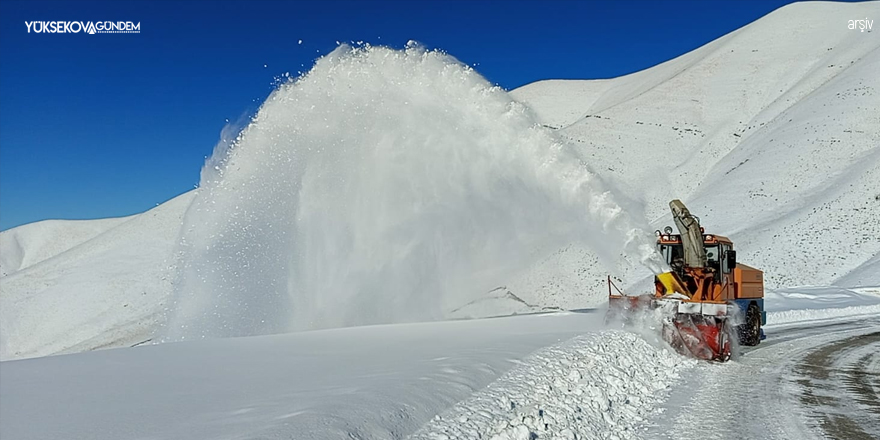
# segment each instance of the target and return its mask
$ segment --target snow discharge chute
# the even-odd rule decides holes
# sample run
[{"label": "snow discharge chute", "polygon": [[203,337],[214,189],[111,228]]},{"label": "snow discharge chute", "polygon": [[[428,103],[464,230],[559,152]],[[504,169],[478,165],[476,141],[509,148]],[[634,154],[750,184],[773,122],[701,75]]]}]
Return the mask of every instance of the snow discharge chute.
[{"label": "snow discharge chute", "polygon": [[615,254],[624,248],[652,263],[657,260],[648,234],[634,224],[577,156],[532,118],[529,111],[471,69],[444,53],[410,45],[404,50],[367,46],[354,48],[343,46],[317,61],[310,73],[280,86],[266,101],[252,121],[228,148],[219,148],[204,167],[199,192],[183,223],[180,271],[165,333],[167,340],[250,335],[352,325],[442,319],[451,310],[503,283],[508,277],[566,243],[581,240]]}]

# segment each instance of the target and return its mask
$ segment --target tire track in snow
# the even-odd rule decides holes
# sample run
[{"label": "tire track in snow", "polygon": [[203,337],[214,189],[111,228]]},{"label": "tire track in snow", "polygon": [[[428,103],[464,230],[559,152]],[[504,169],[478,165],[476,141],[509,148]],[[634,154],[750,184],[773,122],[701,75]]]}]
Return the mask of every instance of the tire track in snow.
[{"label": "tire track in snow", "polygon": [[880,437],[880,372],[868,368],[870,364],[876,364],[880,358],[880,330],[873,333],[851,337],[826,346],[807,355],[798,365],[796,371],[802,376],[798,381],[805,389],[800,398],[801,402],[810,409],[810,417],[818,421],[823,431],[832,438],[851,439],[870,439]]}]

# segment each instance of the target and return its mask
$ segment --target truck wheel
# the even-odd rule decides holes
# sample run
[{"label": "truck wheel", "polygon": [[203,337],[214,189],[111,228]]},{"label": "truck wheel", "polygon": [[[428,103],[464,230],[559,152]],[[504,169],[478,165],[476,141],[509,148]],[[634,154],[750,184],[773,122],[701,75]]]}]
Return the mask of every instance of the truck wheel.
[{"label": "truck wheel", "polygon": [[760,312],[756,304],[750,304],[746,312],[745,323],[740,325],[738,329],[740,344],[746,346],[754,346],[758,345],[760,341],[761,323],[761,319]]}]

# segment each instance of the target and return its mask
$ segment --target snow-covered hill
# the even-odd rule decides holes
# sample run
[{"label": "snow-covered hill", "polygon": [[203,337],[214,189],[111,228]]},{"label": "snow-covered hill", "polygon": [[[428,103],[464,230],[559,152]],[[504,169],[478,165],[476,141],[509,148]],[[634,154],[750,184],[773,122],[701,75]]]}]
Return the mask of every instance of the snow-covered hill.
[{"label": "snow-covered hill", "polygon": [[[398,137],[366,132],[377,151],[408,136],[434,146],[443,130],[456,131],[455,120],[468,128],[447,138],[479,149],[518,139],[526,132],[535,143],[554,138],[574,148],[587,167],[601,177],[602,184],[634,218],[646,217],[656,228],[668,224],[666,202],[681,197],[709,230],[733,238],[741,260],[765,270],[769,287],[837,284],[848,287],[880,285],[880,111],[880,42],[875,33],[847,30],[847,19],[880,14],[880,3],[818,3],[791,4],[741,29],[666,63],[621,78],[593,81],[540,81],[510,92],[510,96],[528,106],[546,130],[520,131],[515,112],[491,114],[497,108],[511,112],[501,92],[481,88],[481,83],[438,61],[436,76],[409,77],[405,68],[425,68],[424,64],[398,64],[380,72],[411,84],[433,84],[394,98],[433,97],[439,81],[458,81],[462,94],[448,97],[440,111],[429,98],[405,117],[445,122],[429,131],[398,128]],[[179,262],[175,249],[185,214],[199,196],[192,191],[147,212],[130,218],[69,222],[40,222],[0,233],[0,358],[11,359],[137,343],[152,336],[172,296]],[[498,314],[549,307],[580,308],[604,302],[604,277],[609,271],[633,284],[649,273],[628,256],[617,263],[600,257],[605,221],[586,225],[595,230],[590,239],[530,253],[527,258],[504,258],[505,263],[529,263],[523,271],[481,291],[448,297],[442,315],[423,313],[417,319]],[[353,208],[346,197],[381,188],[457,191],[458,185],[420,185],[391,177],[385,181],[325,192],[330,197],[311,200],[328,208],[312,211],[314,224],[328,228],[340,226],[327,220],[348,214],[373,212],[362,206]],[[479,172],[447,168],[445,173],[481,191],[500,187],[538,201],[549,216],[555,196],[534,193],[548,178],[480,177]],[[497,237],[516,228],[500,219],[516,219],[529,214],[505,215],[518,205],[438,197],[442,205],[464,214],[466,207],[478,207],[481,221],[498,225]],[[424,211],[381,232],[399,237],[423,230],[411,220],[429,220],[438,228],[461,228],[463,237],[480,236],[480,229],[457,217]],[[502,157],[503,149],[468,158],[456,150],[454,159],[438,154],[445,165],[475,164],[497,171],[499,157],[521,168],[521,158]],[[383,253],[369,254],[327,235],[317,245],[361,252],[356,271],[382,270],[362,263],[395,261]],[[376,105],[369,97],[353,95],[352,117],[341,119],[333,131],[362,130],[362,105]],[[337,304],[317,297],[304,302],[330,322],[345,326],[352,316],[333,316]],[[530,235],[513,245],[488,240],[485,255],[496,259],[508,249],[526,249]],[[375,121],[383,130],[394,130],[395,101],[391,99]],[[337,183],[334,176],[309,169],[307,183],[326,189]],[[249,167],[291,159],[273,145],[261,159],[245,163]],[[428,306],[419,300],[395,297],[395,308],[406,311]],[[398,252],[422,252],[416,239],[398,241]],[[273,171],[244,170],[238,181],[242,185]],[[372,322],[400,322],[399,315],[383,315],[371,309]],[[420,162],[420,175],[437,179],[444,173],[431,173],[430,162]],[[388,87],[381,77],[371,76],[364,89]],[[265,137],[295,136],[278,124]],[[339,69],[338,53],[325,62],[329,74]],[[358,169],[341,158],[329,157],[329,165]],[[534,234],[534,216],[516,226]],[[450,258],[445,266],[460,271],[470,267]],[[349,149],[353,137],[330,138]],[[204,195],[203,203],[234,198]],[[353,63],[369,64],[373,60],[366,55]],[[492,261],[474,259],[476,263],[492,268]],[[326,86],[313,77],[315,92]],[[230,216],[221,222],[237,223],[241,217]],[[478,279],[492,279],[493,273],[481,272]],[[401,200],[377,200],[392,207]],[[506,131],[493,131],[503,123]]]},{"label": "snow-covered hill", "polygon": [[[89,350],[102,347],[126,345],[143,341],[152,335],[171,291],[173,255],[183,215],[194,194],[190,192],[175,198],[145,213],[120,219],[68,222],[48,221],[27,225],[0,233],[0,254],[20,256],[20,269],[4,275],[0,280],[0,353],[4,359]],[[29,243],[41,244],[32,248],[25,246],[22,252],[14,253],[9,249],[18,249]],[[47,249],[61,250],[55,255],[44,254]]]},{"label": "snow-covered hill", "polygon": [[49,220],[29,224],[6,231],[0,232],[0,276],[6,276],[44,261],[86,242],[127,220],[129,218],[109,218],[96,220]]},{"label": "snow-covered hill", "polygon": [[[880,3],[841,4],[828,2],[807,2],[786,6],[753,23],[676,59],[632,75],[604,81],[540,81],[513,91],[512,95],[533,108],[543,124],[554,128],[557,134],[579,146],[593,168],[639,204],[657,229],[672,224],[666,203],[680,197],[701,219],[707,230],[733,238],[742,260],[764,270],[769,288],[838,283],[847,286],[880,284],[880,274],[875,263],[880,249],[880,107],[880,40],[875,33],[848,30],[847,19],[880,13]],[[510,287],[527,299],[536,286],[566,304],[575,300],[565,295],[602,277],[595,272],[577,273],[592,261],[589,250],[572,249],[548,262],[546,270],[563,272],[553,278],[573,283],[546,287],[532,282]],[[567,100],[547,99],[566,96]]]}]

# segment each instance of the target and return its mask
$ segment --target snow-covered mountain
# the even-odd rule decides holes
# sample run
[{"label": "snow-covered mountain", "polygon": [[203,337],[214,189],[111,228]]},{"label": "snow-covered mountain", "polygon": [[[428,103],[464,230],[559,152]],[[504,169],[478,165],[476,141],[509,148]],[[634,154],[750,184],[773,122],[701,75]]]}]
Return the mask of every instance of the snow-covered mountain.
[{"label": "snow-covered mountain", "polygon": [[[818,2],[793,4],[687,54],[644,71],[605,81],[539,81],[508,94],[531,109],[520,118],[503,92],[484,87],[479,76],[443,57],[410,57],[383,51],[384,58],[401,57],[398,63],[373,67],[372,48],[350,59],[335,52],[315,66],[322,74],[370,64],[369,76],[356,78],[366,90],[386,90],[390,78],[425,87],[387,100],[374,121],[386,133],[398,130],[398,137],[362,131],[363,106],[376,104],[361,90],[338,98],[353,117],[340,118],[333,132],[349,130],[372,143],[369,150],[352,149],[352,137],[329,138],[333,145],[361,154],[408,138],[439,146],[438,133],[458,131],[447,139],[493,152],[470,157],[464,149],[437,155],[447,165],[474,164],[496,171],[507,165],[515,168],[501,180],[483,179],[471,168],[447,167],[444,171],[493,198],[504,199],[504,194],[528,197],[561,225],[570,227],[553,208],[566,195],[535,191],[557,181],[549,176],[529,176],[521,155],[511,158],[495,146],[525,138],[537,147],[558,142],[572,149],[601,184],[632,217],[659,228],[668,223],[666,203],[673,198],[683,199],[709,230],[733,238],[742,261],[764,269],[769,288],[803,285],[880,286],[880,75],[880,42],[875,33],[848,30],[847,20],[880,13],[877,2],[846,4]],[[205,185],[218,161],[212,161],[203,174],[203,189],[184,194],[142,214],[122,219],[41,222],[0,232],[0,358],[11,359],[134,344],[151,338],[176,298],[174,284],[182,271],[180,237],[191,245],[193,227],[210,220],[220,234],[243,217],[197,217],[209,204],[236,201],[236,192],[213,193],[221,186]],[[474,207],[481,221],[498,226],[498,235],[488,237],[484,258],[504,258],[505,267],[525,267],[501,278],[490,271],[493,261],[474,257],[460,262],[484,264],[483,271],[454,279],[498,282],[471,292],[443,295],[450,287],[425,286],[437,294],[394,299],[394,308],[404,313],[429,307],[440,294],[438,307],[409,318],[373,311],[362,297],[350,301],[374,314],[366,323],[490,315],[537,309],[589,307],[604,302],[606,272],[636,283],[648,273],[631,253],[615,262],[607,247],[623,245],[608,233],[609,222],[596,213],[584,228],[595,230],[590,237],[510,259],[505,251],[530,249],[537,222],[515,205],[464,198],[437,198],[438,204],[461,214]],[[325,198],[308,199],[313,227],[342,227],[327,220],[376,211],[349,202],[345,195],[392,187],[455,194],[456,184],[422,185],[395,178],[364,185],[336,187],[338,177],[314,171],[318,168],[289,168],[303,171],[305,188],[328,188]],[[301,118],[290,102],[318,94],[342,79],[323,81],[314,74],[299,83],[302,89],[272,95],[281,103],[267,102],[249,134],[251,139],[304,135],[284,126],[284,117]],[[421,266],[393,260],[393,253],[422,252],[420,241],[397,241],[398,248],[372,254],[326,233],[316,245],[356,254],[361,259],[345,267],[359,280],[374,281],[371,271],[400,275],[400,267],[422,270]],[[232,157],[243,171],[235,177],[222,176],[231,187],[244,188],[257,176],[285,173],[275,168],[289,151],[264,142]],[[462,229],[461,242],[484,231],[443,212],[414,211],[400,224],[386,221],[374,236],[346,229],[369,244],[390,232],[396,238],[424,230],[411,222],[430,219],[434,228]],[[317,296],[302,303],[321,312],[307,315],[341,326],[360,320]],[[400,125],[393,116],[405,114],[388,105],[428,96]],[[359,171],[343,157],[318,156],[328,165]],[[438,112],[433,97],[453,86],[462,92],[445,100]],[[528,231],[515,244],[498,243],[505,232]],[[470,266],[449,259],[442,266],[464,274]],[[545,129],[520,129],[531,113]],[[428,131],[408,127],[414,120],[437,125]],[[426,163],[419,162],[425,178],[439,178]],[[364,267],[364,261],[389,262],[393,266]],[[208,246],[230,245],[210,234]],[[533,154],[527,142],[518,142],[517,151]],[[334,100],[313,114],[331,114]],[[389,162],[358,156],[374,167]],[[393,206],[400,200],[376,199],[375,203]],[[255,200],[274,194],[262,186]],[[394,285],[402,289],[419,280],[405,280]],[[287,242],[273,235],[266,246]],[[277,225],[273,216],[258,225]],[[331,273],[313,286],[334,280]],[[300,185],[274,187],[299,191]],[[250,169],[272,163],[271,169]]]},{"label": "snow-covered mountain", "polygon": [[134,344],[150,337],[159,322],[159,315],[171,291],[173,255],[183,215],[195,194],[191,192],[175,198],[147,212],[126,218],[84,221],[47,221],[26,225],[0,233],[0,250],[4,274],[0,281],[0,349],[4,359],[19,357],[81,351],[104,347]]},{"label": "snow-covered mountain", "polygon": [[[512,95],[534,109],[542,123],[581,147],[593,167],[630,197],[644,204],[646,214],[658,228],[671,223],[667,202],[679,197],[701,218],[706,229],[733,238],[743,260],[764,270],[769,287],[839,283],[845,285],[880,284],[876,257],[880,251],[880,113],[880,42],[875,33],[847,29],[848,20],[877,12],[879,3],[840,4],[825,1],[791,4],[698,49],[650,69],[619,78],[599,81],[540,81],[512,91]],[[572,274],[580,262],[567,267]]]}]

